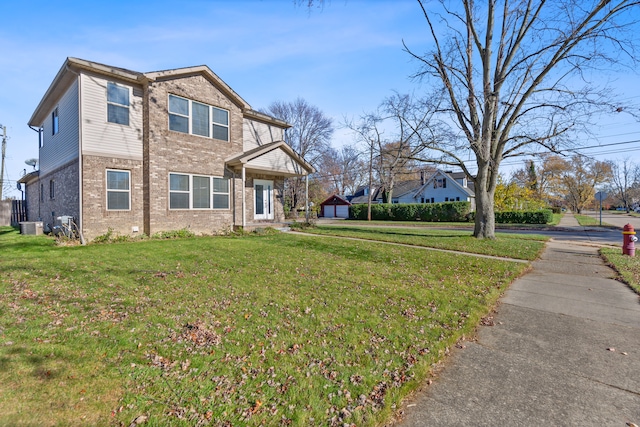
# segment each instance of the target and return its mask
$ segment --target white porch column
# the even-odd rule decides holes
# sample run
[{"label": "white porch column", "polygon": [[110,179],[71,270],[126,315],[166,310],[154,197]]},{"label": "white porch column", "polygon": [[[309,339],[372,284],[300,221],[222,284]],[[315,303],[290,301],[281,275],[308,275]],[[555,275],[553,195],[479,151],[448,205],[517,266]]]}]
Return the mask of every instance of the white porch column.
[{"label": "white porch column", "polygon": [[246,189],[245,191],[246,181],[246,172],[244,164],[242,166],[242,187],[241,191],[242,195],[241,202],[242,200],[242,225],[243,229],[246,228],[246,206],[245,195]]}]

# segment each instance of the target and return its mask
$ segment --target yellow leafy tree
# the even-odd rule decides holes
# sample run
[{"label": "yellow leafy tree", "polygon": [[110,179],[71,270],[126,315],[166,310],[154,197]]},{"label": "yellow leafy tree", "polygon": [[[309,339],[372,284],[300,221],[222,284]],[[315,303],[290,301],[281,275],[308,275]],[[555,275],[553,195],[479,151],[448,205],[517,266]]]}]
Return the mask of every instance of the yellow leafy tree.
[{"label": "yellow leafy tree", "polygon": [[503,177],[499,175],[495,193],[495,209],[497,212],[502,211],[527,210],[537,210],[547,207],[546,203],[539,198],[536,191],[529,186],[524,186],[520,185],[515,181],[507,182]]}]

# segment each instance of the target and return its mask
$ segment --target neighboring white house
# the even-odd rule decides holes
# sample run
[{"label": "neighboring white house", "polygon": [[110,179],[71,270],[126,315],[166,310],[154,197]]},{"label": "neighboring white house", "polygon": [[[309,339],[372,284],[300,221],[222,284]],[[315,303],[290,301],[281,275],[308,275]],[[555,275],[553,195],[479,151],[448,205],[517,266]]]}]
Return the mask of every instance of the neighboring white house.
[{"label": "neighboring white house", "polygon": [[[475,210],[475,197],[474,193],[473,182],[469,181],[463,172],[454,173],[437,170],[430,175],[423,173],[420,179],[414,180],[401,181],[395,184],[392,196],[392,203],[408,204],[423,203],[438,203],[454,201],[466,201],[471,203],[471,210]],[[382,191],[377,191],[374,199],[375,203],[382,203]],[[361,203],[355,202],[352,198],[351,203]]]},{"label": "neighboring white house", "polygon": [[425,180],[424,184],[413,193],[411,197],[413,201],[411,202],[406,201],[402,203],[437,203],[457,201],[466,201],[471,203],[471,210],[475,210],[475,200],[474,191],[471,184],[463,173],[454,174],[438,170],[429,178]]}]

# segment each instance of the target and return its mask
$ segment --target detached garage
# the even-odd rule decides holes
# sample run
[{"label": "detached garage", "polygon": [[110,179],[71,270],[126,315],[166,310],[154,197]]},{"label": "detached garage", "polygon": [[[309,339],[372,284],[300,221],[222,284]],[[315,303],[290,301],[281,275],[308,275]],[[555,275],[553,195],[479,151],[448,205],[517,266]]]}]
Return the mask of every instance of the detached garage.
[{"label": "detached garage", "polygon": [[327,218],[349,218],[349,206],[352,204],[342,196],[337,195],[333,195],[321,203],[321,216]]}]

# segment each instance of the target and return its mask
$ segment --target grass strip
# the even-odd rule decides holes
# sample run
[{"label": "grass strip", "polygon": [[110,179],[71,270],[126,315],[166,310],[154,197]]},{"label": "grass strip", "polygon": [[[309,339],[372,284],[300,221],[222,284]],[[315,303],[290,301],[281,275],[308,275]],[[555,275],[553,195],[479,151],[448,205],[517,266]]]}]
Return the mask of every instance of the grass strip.
[{"label": "grass strip", "polygon": [[599,218],[595,218],[590,216],[579,214],[574,214],[574,216],[578,222],[580,226],[584,226],[597,227],[601,226],[604,227],[613,227],[612,225],[605,222],[600,223],[600,222]]},{"label": "grass strip", "polygon": [[464,335],[472,334],[480,319],[488,313],[508,284],[528,267],[523,264],[358,241],[320,239],[287,233],[259,236],[196,238],[68,247],[56,247],[48,237],[19,235],[14,229],[0,229],[0,387],[0,425],[129,425],[138,415],[148,417],[147,425],[268,425],[382,425],[404,397],[426,378],[430,369]]},{"label": "grass strip", "polygon": [[622,280],[638,293],[640,294],[640,257],[631,257],[627,255],[622,255],[621,249],[605,248],[601,248],[600,252],[608,264],[612,266],[619,274]]},{"label": "grass strip", "polygon": [[526,260],[535,260],[541,252],[548,237],[535,234],[519,234],[497,233],[495,240],[477,239],[472,236],[469,231],[451,230],[443,230],[424,228],[401,228],[361,227],[347,225],[343,226],[319,226],[305,229],[306,232],[322,235],[327,235],[358,238],[370,240],[405,244],[471,253]]}]

